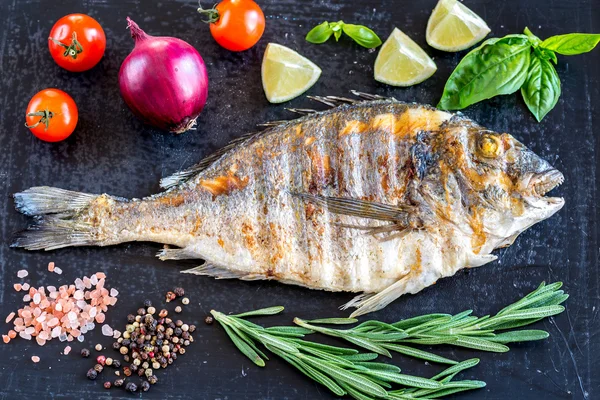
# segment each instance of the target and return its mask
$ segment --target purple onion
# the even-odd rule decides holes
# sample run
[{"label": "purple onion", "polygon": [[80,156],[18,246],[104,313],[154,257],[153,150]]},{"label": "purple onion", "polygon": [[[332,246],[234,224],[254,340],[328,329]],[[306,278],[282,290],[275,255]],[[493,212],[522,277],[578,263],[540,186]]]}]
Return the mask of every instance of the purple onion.
[{"label": "purple onion", "polygon": [[119,73],[119,83],[122,96],[129,108],[146,123],[161,129],[176,133],[182,133],[193,127],[206,102],[208,93],[208,77],[204,61],[196,49],[183,40],[171,37],[155,37],[147,34],[133,21],[127,16],[128,27],[135,42],[135,47],[122,64]]}]

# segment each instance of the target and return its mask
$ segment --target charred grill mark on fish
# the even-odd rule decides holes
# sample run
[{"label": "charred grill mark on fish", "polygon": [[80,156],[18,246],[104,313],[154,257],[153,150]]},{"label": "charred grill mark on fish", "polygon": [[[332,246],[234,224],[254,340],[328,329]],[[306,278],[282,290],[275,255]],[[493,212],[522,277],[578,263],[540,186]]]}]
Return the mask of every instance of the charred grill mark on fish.
[{"label": "charred grill mark on fish", "polygon": [[90,245],[109,245],[130,241],[149,240],[181,247],[160,252],[161,259],[199,258],[208,262],[188,272],[220,278],[268,279],[332,291],[365,292],[346,305],[359,308],[352,315],[359,315],[382,308],[404,293],[415,293],[462,268],[479,266],[494,260],[493,249],[510,244],[520,232],[557,212],[563,205],[562,199],[544,195],[563,181],[563,175],[508,134],[489,131],[461,115],[453,115],[430,107],[360,94],[369,101],[332,97],[315,97],[318,101],[335,107],[327,111],[293,110],[304,116],[292,121],[279,121],[260,133],[244,136],[198,164],[161,181],[167,191],[142,199],[129,200],[107,195],[92,195],[46,187],[31,188],[15,195],[16,209],[37,218],[37,225],[16,237],[15,246],[33,250]]}]

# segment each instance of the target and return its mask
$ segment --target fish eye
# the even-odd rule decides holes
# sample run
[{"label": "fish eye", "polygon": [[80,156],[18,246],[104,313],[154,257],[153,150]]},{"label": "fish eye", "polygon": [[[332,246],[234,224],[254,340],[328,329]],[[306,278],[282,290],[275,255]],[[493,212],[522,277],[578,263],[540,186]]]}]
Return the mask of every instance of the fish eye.
[{"label": "fish eye", "polygon": [[492,135],[488,134],[483,134],[480,138],[478,142],[478,152],[482,157],[487,158],[496,158],[500,155],[501,149],[501,145],[500,140],[496,137]]}]

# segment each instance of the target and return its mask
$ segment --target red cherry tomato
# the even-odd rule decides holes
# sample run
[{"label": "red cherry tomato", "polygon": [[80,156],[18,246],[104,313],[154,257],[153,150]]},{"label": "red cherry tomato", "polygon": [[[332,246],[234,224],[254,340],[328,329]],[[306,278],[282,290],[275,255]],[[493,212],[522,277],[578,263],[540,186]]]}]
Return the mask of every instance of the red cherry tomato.
[{"label": "red cherry tomato", "polygon": [[261,37],[265,28],[265,19],[262,11],[258,4],[251,0],[225,0],[217,4],[214,9],[206,10],[199,9],[200,12],[208,15],[210,26],[210,30],[213,37],[221,46],[231,51],[244,51],[255,45]]},{"label": "red cherry tomato", "polygon": [[35,136],[43,141],[52,142],[57,142],[65,139],[72,134],[76,126],[78,119],[78,109],[73,99],[66,93],[57,89],[45,89],[33,96],[27,108],[26,115],[26,125]]},{"label": "red cherry tomato", "polygon": [[48,43],[50,52],[53,58],[58,65],[67,70],[73,72],[80,72],[88,70],[95,66],[100,60],[105,52],[106,42],[105,34],[102,28],[96,20],[91,17],[84,14],[70,14],[58,20],[53,27],[50,33]]}]

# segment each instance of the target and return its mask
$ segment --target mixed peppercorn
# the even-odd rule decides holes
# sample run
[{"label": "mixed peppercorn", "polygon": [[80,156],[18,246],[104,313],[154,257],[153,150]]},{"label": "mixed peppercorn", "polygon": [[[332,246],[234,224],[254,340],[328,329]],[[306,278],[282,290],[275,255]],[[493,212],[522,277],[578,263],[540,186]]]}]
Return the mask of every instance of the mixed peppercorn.
[{"label": "mixed peppercorn", "polygon": [[[95,380],[107,365],[118,370],[114,373],[120,377],[113,382],[108,381],[103,384],[106,389],[124,386],[126,391],[133,392],[140,390],[144,392],[149,390],[151,385],[159,382],[155,372],[172,364],[178,357],[186,352],[186,348],[195,340],[191,334],[196,329],[195,325],[187,325],[180,319],[174,320],[169,317],[169,312],[165,309],[161,309],[158,313],[150,300],[146,300],[143,307],[137,310],[136,315],[132,314],[127,315],[127,324],[123,332],[112,345],[113,349],[119,351],[126,365],[122,368],[123,378],[119,369],[121,365],[121,361],[101,355],[96,358],[97,364],[87,372],[87,378]],[[184,289],[177,288],[166,295],[167,303],[184,295]],[[137,384],[127,379],[134,374],[146,379],[140,380]],[[81,352],[82,357],[89,357],[90,351],[84,348]],[[178,306],[174,310],[179,313],[183,310]],[[189,303],[189,299],[185,298],[184,305]]]}]

